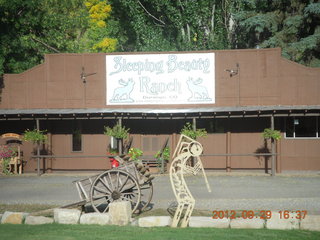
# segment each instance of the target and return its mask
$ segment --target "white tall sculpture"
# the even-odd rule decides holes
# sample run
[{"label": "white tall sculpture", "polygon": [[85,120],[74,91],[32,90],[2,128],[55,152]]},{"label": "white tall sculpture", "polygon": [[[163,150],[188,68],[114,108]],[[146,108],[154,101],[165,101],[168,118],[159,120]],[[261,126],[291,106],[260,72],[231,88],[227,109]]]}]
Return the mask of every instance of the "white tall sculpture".
[{"label": "white tall sculpture", "polygon": [[[212,192],[211,191],[204,169],[200,157],[202,153],[203,149],[201,144],[193,139],[185,135],[181,135],[173,156],[173,160],[170,169],[170,179],[173,191],[177,200],[178,204],[177,208],[174,215],[171,227],[178,227],[179,223],[181,227],[187,227],[189,220],[194,208],[195,204],[195,200],[191,194],[184,179],[184,175],[192,173],[194,176],[200,171],[202,171],[208,191],[208,192]],[[196,160],[193,167],[189,164],[192,157]]]}]

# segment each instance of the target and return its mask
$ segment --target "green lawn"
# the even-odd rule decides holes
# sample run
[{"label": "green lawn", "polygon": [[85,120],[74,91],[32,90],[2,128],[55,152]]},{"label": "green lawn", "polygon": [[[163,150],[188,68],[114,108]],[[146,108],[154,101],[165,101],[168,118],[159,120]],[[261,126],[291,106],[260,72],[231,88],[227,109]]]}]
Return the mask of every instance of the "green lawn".
[{"label": "green lawn", "polygon": [[284,239],[294,239],[298,240],[305,239],[320,239],[320,232],[293,230],[283,231],[285,230],[269,230],[265,229],[257,230],[235,229],[194,228],[176,229],[167,227],[155,228],[124,227],[112,226],[84,225],[71,225],[53,224],[33,226],[34,225],[23,225],[1,224],[0,227],[0,239],[7,240],[22,240],[87,240],[126,239],[124,240],[133,239],[157,240],[160,239],[181,239],[185,240],[194,239],[200,240],[211,239],[233,239],[231,240],[240,239],[252,240],[267,239],[265,240],[275,239],[279,240]]}]

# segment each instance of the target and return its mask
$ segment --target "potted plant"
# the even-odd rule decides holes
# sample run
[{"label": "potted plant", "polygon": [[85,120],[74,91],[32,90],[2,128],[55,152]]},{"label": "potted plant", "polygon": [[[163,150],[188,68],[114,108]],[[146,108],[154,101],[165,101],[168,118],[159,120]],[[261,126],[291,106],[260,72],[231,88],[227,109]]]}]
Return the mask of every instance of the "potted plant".
[{"label": "potted plant", "polygon": [[120,123],[115,124],[112,128],[108,126],[104,126],[104,134],[108,136],[113,137],[117,140],[118,150],[119,153],[122,154],[122,140],[128,138],[129,132],[130,129],[120,125]]},{"label": "potted plant", "polygon": [[273,140],[277,140],[276,141],[281,139],[281,132],[277,130],[273,130],[269,128],[268,128],[264,129],[264,130],[262,134],[263,138],[267,140],[269,139]]},{"label": "potted plant", "polygon": [[[267,140],[270,139],[271,141],[271,155],[272,153],[271,166],[272,166],[271,175],[274,176],[275,174],[276,168],[275,163],[276,165],[276,146],[275,142],[281,139],[281,133],[280,131],[269,128],[265,128],[262,134],[262,135],[264,139],[265,143],[266,146],[267,144]],[[267,172],[267,169],[266,170]]]},{"label": "potted plant", "polygon": [[23,140],[26,141],[33,142],[31,143],[38,144],[45,143],[47,140],[47,136],[45,135],[46,131],[47,130],[43,130],[43,131],[35,129],[31,130],[27,129],[27,131],[26,129],[23,136]]},{"label": "potted plant", "polygon": [[164,172],[164,167],[165,163],[167,163],[169,161],[170,157],[170,149],[169,147],[165,147],[161,153],[160,149],[154,156],[157,160],[157,167],[163,174]]},{"label": "potted plant", "polygon": [[185,135],[195,140],[197,139],[197,137],[207,136],[207,132],[204,128],[198,129],[194,129],[191,123],[189,122],[187,122],[182,129],[180,133]]},{"label": "potted plant", "polygon": [[10,162],[12,158],[17,156],[17,149],[13,147],[11,147],[7,145],[0,145],[0,162],[2,170],[1,172],[5,174],[5,175],[9,175],[10,173]]},{"label": "potted plant", "polygon": [[[193,125],[189,122],[187,122],[182,129],[180,133],[181,134],[185,135],[195,140],[198,138],[196,137],[203,137],[207,136],[207,132],[204,128],[198,129],[194,129]],[[191,157],[190,162],[191,160],[190,165],[193,166],[194,166],[194,161],[195,163],[194,157]]]},{"label": "potted plant", "polygon": [[109,145],[107,155],[110,161],[111,166],[112,168],[117,167],[119,166],[119,162],[113,157],[117,155],[118,155],[118,150],[114,148],[111,147],[111,145]]},{"label": "potted plant", "polygon": [[130,129],[120,125],[118,122],[117,124],[112,127],[112,128],[108,126],[104,126],[104,134],[108,136],[115,137],[117,139],[126,139],[128,137],[129,131]]},{"label": "potted plant", "polygon": [[139,161],[139,158],[143,155],[143,151],[141,149],[137,148],[130,148],[128,154],[130,158],[130,160],[135,161]]},{"label": "potted plant", "polygon": [[40,131],[42,130],[35,129],[31,130],[27,129],[28,130],[25,130],[22,140],[27,141],[34,143],[32,144],[37,144],[37,151],[36,153],[38,157],[37,158],[37,173],[39,177],[40,175],[40,156],[39,158],[40,152],[40,144],[44,144],[47,140],[47,136],[45,135],[46,131],[47,130]]}]

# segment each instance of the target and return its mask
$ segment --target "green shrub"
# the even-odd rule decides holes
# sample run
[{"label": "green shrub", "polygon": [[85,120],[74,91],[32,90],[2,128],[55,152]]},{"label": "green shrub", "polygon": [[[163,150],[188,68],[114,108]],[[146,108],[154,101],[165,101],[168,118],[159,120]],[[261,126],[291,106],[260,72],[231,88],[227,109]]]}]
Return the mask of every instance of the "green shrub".
[{"label": "green shrub", "polygon": [[143,154],[143,151],[138,148],[130,148],[128,154],[130,156],[131,160],[136,161],[138,161],[140,156],[144,155]]},{"label": "green shrub", "polygon": [[104,126],[104,133],[105,135],[113,137],[117,139],[126,139],[128,136],[130,128],[126,129],[123,125],[123,128],[118,122],[117,124],[112,127],[112,128],[108,126]]},{"label": "green shrub", "polygon": [[182,129],[180,133],[185,135],[195,140],[196,140],[198,136],[199,137],[207,136],[207,131],[203,128],[194,130],[192,124],[189,122],[187,122]]},{"label": "green shrub", "polygon": [[273,130],[269,128],[265,128],[262,134],[262,135],[264,139],[268,139],[279,140],[281,139],[281,132],[277,130]]},{"label": "green shrub", "polygon": [[35,129],[31,130],[27,129],[24,133],[23,138],[24,141],[29,141],[35,143],[43,143],[47,141],[47,136],[45,135],[46,131],[47,130],[43,130],[43,131]]}]

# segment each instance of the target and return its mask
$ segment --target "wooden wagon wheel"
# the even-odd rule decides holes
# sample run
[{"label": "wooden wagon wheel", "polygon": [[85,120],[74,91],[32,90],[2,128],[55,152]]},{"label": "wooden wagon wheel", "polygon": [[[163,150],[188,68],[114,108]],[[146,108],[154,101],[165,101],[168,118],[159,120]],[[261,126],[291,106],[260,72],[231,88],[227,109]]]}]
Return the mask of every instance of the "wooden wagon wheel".
[{"label": "wooden wagon wheel", "polygon": [[140,203],[137,209],[137,212],[140,213],[146,209],[146,208],[150,208],[152,207],[148,205],[150,204],[153,194],[153,185],[151,181],[150,181],[148,182],[147,182],[142,185],[140,185],[141,192],[141,196]]},{"label": "wooden wagon wheel", "polygon": [[117,169],[112,169],[114,170],[109,170],[99,175],[94,181],[91,187],[90,192],[90,199],[92,206],[96,212],[104,213],[108,211],[110,203],[114,201],[120,200],[129,201],[131,204],[132,212],[136,211],[139,205],[141,196],[141,190],[139,185],[135,178],[129,173],[125,171]]}]

